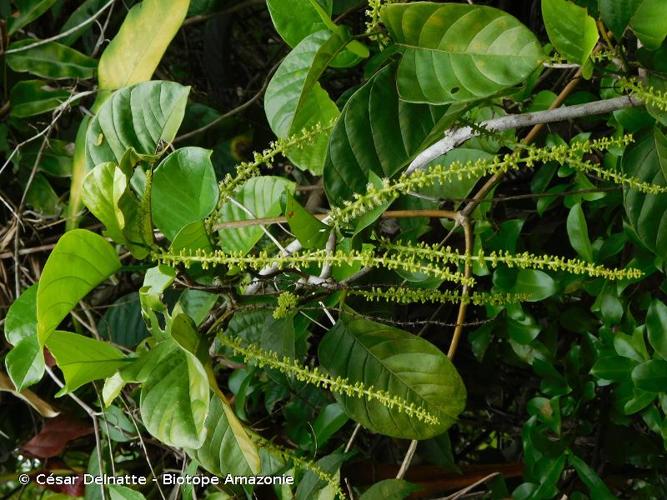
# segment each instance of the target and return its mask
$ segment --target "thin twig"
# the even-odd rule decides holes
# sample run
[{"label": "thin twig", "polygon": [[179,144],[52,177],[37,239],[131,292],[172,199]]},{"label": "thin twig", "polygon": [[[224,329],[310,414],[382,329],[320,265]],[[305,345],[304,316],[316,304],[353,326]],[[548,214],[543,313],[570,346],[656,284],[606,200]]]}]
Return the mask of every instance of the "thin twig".
[{"label": "thin twig", "polygon": [[79,24],[59,34],[45,39],[39,40],[29,45],[7,50],[4,54],[11,54],[29,50],[42,45],[64,38],[93,22],[107,9],[116,1],[114,0],[109,0],[104,6],[89,18],[88,18]]}]

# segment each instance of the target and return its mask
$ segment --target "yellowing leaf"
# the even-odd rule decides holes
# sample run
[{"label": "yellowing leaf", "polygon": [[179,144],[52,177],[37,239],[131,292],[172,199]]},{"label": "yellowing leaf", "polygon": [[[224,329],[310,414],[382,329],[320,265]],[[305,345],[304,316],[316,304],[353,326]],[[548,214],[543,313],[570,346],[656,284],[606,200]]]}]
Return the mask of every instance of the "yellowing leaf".
[{"label": "yellowing leaf", "polygon": [[98,75],[100,89],[112,90],[149,80],[157,67],[169,44],[176,34],[184,19],[190,5],[190,0],[145,0],[131,8],[118,32],[106,48],[100,59]]}]

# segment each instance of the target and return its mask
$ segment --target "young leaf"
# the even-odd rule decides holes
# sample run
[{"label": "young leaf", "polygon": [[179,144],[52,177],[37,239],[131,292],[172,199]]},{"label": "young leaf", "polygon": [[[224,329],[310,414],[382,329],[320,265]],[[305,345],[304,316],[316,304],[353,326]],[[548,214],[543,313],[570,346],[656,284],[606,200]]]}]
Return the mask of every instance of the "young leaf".
[{"label": "young leaf", "polygon": [[389,66],[380,70],[349,99],[335,125],[329,142],[327,158],[323,174],[325,191],[331,204],[340,205],[355,193],[365,193],[370,170],[380,177],[390,177],[408,164],[420,149],[430,142],[459,115],[453,109],[449,115],[447,106],[432,106],[408,103],[399,99],[395,84],[395,66]]},{"label": "young leaf", "polygon": [[120,368],[128,364],[122,352],[108,343],[73,333],[62,331],[54,331],[47,340],[46,345],[55,359],[65,378],[65,387],[60,391],[60,395],[70,393],[83,385],[92,381],[109,377]]},{"label": "young leaf", "polygon": [[[72,78],[83,79],[92,78],[97,67],[96,60],[62,44],[55,42],[50,42],[35,47],[8,54],[6,58],[8,66],[16,72],[27,72],[44,78],[55,79],[65,79]],[[32,38],[12,43],[8,49],[17,49],[36,43]]]},{"label": "young leaf", "polygon": [[38,325],[38,337],[40,345],[44,345],[47,339],[65,317],[81,299],[120,268],[120,262],[113,247],[99,235],[83,229],[77,229],[66,233],[59,240],[46,262],[38,285],[36,306]]},{"label": "young leaf", "polygon": [[579,6],[568,0],[542,0],[542,14],[549,38],[556,50],[570,62],[583,65],[587,61],[599,38],[597,27],[594,19],[588,15],[586,8]]},{"label": "young leaf", "polygon": [[306,249],[315,249],[324,248],[328,238],[331,228],[316,218],[303,207],[299,203],[289,191],[287,193],[287,200],[285,212],[289,226],[291,231]]},{"label": "young leaf", "polygon": [[191,0],[171,0],[168,6],[161,0],[144,0],[131,8],[116,35],[105,49],[100,59],[98,73],[99,89],[114,90],[150,79],[167,48],[179,29],[186,15]]},{"label": "young leaf", "polygon": [[168,239],[173,240],[177,233],[184,227],[193,222],[203,220],[212,212],[216,205],[219,192],[214,170],[210,158],[212,151],[195,147],[187,147],[176,150],[164,159],[156,169],[154,175],[151,196],[151,208],[154,223],[165,235]]},{"label": "young leaf", "polygon": [[260,471],[260,459],[255,445],[227,402],[222,400],[219,396],[214,395],[211,400],[208,416],[206,421],[207,437],[206,441],[199,449],[187,449],[186,452],[204,468],[213,474],[220,475],[230,474],[244,476],[256,474]]},{"label": "young leaf", "polygon": [[567,231],[571,245],[583,259],[589,262],[593,262],[593,253],[591,244],[588,233],[588,229],[585,217],[580,203],[576,203],[570,210],[567,220]]},{"label": "young leaf", "polygon": [[392,38],[404,50],[397,76],[399,96],[406,101],[439,104],[477,100],[490,96],[524,81],[538,66],[544,58],[540,43],[530,31],[514,17],[502,11],[491,7],[450,3],[444,4],[418,2],[409,4],[386,4],[381,11],[381,17]]},{"label": "young leaf", "polygon": [[[649,307],[646,317],[646,328],[650,344],[659,356],[667,360],[667,306],[659,300],[654,300]],[[667,393],[667,386],[665,390]]]},{"label": "young leaf", "polygon": [[45,113],[54,109],[67,100],[70,94],[69,90],[56,88],[49,85],[46,81],[40,80],[25,80],[16,83],[12,88],[10,93],[11,111],[11,116],[17,118],[25,118]]},{"label": "young leaf", "polygon": [[144,258],[148,252],[148,246],[152,241],[144,241],[144,233],[142,229],[141,210],[139,201],[131,190],[129,176],[114,163],[110,162],[105,162],[96,166],[84,179],[82,198],[85,205],[106,227],[104,234],[109,237],[117,243],[127,246],[137,258]]},{"label": "young leaf", "polygon": [[[247,220],[259,218],[280,216],[281,211],[280,198],[285,190],[294,192],[294,183],[282,177],[263,176],[250,179],[235,191],[233,199],[224,203],[219,212],[219,222]],[[264,233],[259,225],[236,228],[223,228],[218,231],[221,248],[226,251],[248,253],[261,238]]]},{"label": "young leaf", "polygon": [[332,13],[332,0],[280,0],[267,0],[267,7],[275,28],[278,33],[285,42],[291,47],[295,47],[300,41],[313,33],[327,28],[319,11],[330,17]]},{"label": "young leaf", "polygon": [[140,408],[142,420],[148,431],[162,442],[170,446],[198,449],[204,442],[207,433],[205,423],[209,408],[209,381],[203,366],[193,354],[179,347],[172,341],[166,341],[174,344],[167,355],[154,365],[141,389]]},{"label": "young leaf", "polygon": [[17,345],[22,339],[36,335],[37,331],[37,320],[36,309],[37,291],[38,285],[34,284],[22,292],[20,296],[15,300],[9,308],[5,317],[4,328],[5,337],[8,343],[12,345]]},{"label": "young leaf", "polygon": [[86,133],[86,171],[90,171],[97,165],[104,162],[113,162],[120,165],[123,157],[129,149],[133,148],[138,155],[155,155],[165,143],[170,143],[174,138],[183,118],[189,92],[189,88],[173,82],[153,81],[139,84],[118,90],[105,102],[91,122]]},{"label": "young leaf", "polygon": [[38,382],[42,379],[45,369],[45,364],[43,352],[36,335],[21,339],[7,354],[5,360],[7,372],[17,390],[17,392]]},{"label": "young leaf", "polygon": [[649,360],[635,367],[632,372],[632,379],[636,388],[644,391],[656,393],[659,392],[666,392],[667,386],[667,361],[661,359],[657,360]]},{"label": "young leaf", "polygon": [[448,358],[437,348],[421,338],[398,329],[377,323],[349,314],[343,314],[333,329],[326,334],[319,346],[318,355],[321,365],[332,375],[346,378],[354,383],[359,382],[372,389],[381,390],[424,409],[439,419],[437,424],[425,423],[394,408],[390,408],[378,402],[344,395],[337,395],[338,400],[349,416],[371,430],[385,435],[410,439],[425,439],[440,434],[455,423],[457,417],[465,407],[466,391],[460,376]]},{"label": "young leaf", "polygon": [[[301,41],[282,62],[267,87],[264,99],[265,112],[272,130],[279,137],[283,138],[319,124],[325,127],[339,115],[339,110],[328,94],[318,83],[318,79],[339,51],[345,46],[347,39],[337,34],[325,30],[314,33]],[[301,168],[310,170],[315,174],[321,174],[326,154],[327,134],[322,133],[317,139],[301,148],[289,151],[288,156]]]}]

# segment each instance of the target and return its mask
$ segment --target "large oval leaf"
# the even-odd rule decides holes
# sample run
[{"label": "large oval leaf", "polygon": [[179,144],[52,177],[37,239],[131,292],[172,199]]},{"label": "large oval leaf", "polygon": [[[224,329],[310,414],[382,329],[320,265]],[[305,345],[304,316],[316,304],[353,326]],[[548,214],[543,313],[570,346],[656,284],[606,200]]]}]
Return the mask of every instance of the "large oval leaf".
[{"label": "large oval leaf", "polygon": [[372,431],[391,436],[412,439],[426,439],[442,433],[453,424],[465,406],[466,391],[461,378],[451,362],[440,350],[425,340],[401,330],[374,322],[349,314],[343,314],[334,328],[328,332],[320,343],[318,355],[321,365],[333,375],[346,378],[353,382],[360,382],[368,387],[385,391],[421,408],[438,418],[438,424],[425,423],[396,409],[391,409],[377,402],[343,395],[336,396],[349,416]]},{"label": "large oval leaf", "polygon": [[[38,45],[38,46],[7,55],[7,64],[16,72],[26,72],[46,78],[53,79],[61,79],[74,78],[85,79],[93,77],[97,64],[96,60],[64,45],[54,42]],[[35,43],[31,38],[10,44],[10,49],[19,49]]]},{"label": "large oval leaf", "polygon": [[70,94],[68,90],[56,88],[49,85],[46,81],[38,80],[26,80],[18,82],[13,86],[10,94],[11,108],[11,116],[18,118],[24,118],[51,111],[66,101]]},{"label": "large oval leaf", "polygon": [[390,177],[408,164],[421,148],[436,137],[457,115],[453,113],[446,118],[448,107],[408,103],[399,99],[394,82],[395,67],[385,67],[374,76],[349,99],[336,123],[329,142],[328,154],[323,174],[325,191],[331,204],[339,205],[345,200],[351,198],[353,193],[364,193],[369,180],[369,172],[373,172],[380,177]]},{"label": "large oval leaf", "polygon": [[[246,220],[259,218],[280,216],[281,210],[280,198],[285,190],[294,191],[294,183],[282,177],[263,176],[249,179],[234,192],[233,199],[224,203],[220,210],[218,220],[222,222]],[[230,252],[240,252],[244,254],[250,251],[264,234],[260,225],[237,228],[224,228],[219,230],[219,246],[224,250]]]},{"label": "large oval leaf", "polygon": [[140,155],[155,155],[162,143],[170,143],[174,138],[183,118],[189,92],[189,88],[173,82],[152,81],[139,84],[116,91],[102,106],[91,122],[86,133],[86,170],[89,171],[98,164],[105,162],[112,162],[119,164],[127,151],[132,148]]},{"label": "large oval leaf", "polygon": [[151,197],[151,207],[154,223],[165,235],[171,241],[181,229],[191,223],[206,218],[214,209],[218,199],[219,191],[213,166],[210,159],[212,151],[196,147],[189,147],[176,150],[164,159],[157,168],[154,173]]},{"label": "large oval leaf", "polygon": [[49,337],[46,344],[49,350],[56,360],[58,366],[63,372],[66,384],[60,394],[71,392],[83,385],[94,380],[102,379],[110,376],[127,364],[127,360],[120,350],[106,342],[73,333],[61,331],[55,331]]},{"label": "large oval leaf", "polygon": [[595,20],[587,14],[587,9],[567,0],[542,0],[542,13],[546,29],[550,40],[558,52],[573,63],[584,64],[592,52],[599,38],[598,31]]},{"label": "large oval leaf", "polygon": [[228,473],[240,476],[246,476],[257,474],[260,469],[260,460],[256,447],[237,418],[228,404],[217,396],[213,396],[210,405],[209,414],[206,421],[207,437],[206,442],[197,450],[190,449],[186,450],[189,455],[200,463],[202,467],[214,474],[222,476]]},{"label": "large oval leaf", "polygon": [[[663,259],[667,256],[667,194],[650,195],[628,188],[624,188],[624,206],[629,221],[638,237],[645,246]],[[645,138],[627,150],[623,156],[622,167],[625,172],[641,181],[665,186],[665,177],[661,168],[661,161],[667,166],[667,157],[661,158],[660,153],[667,144],[667,139],[657,128],[654,134]]]},{"label": "large oval leaf", "polygon": [[118,32],[103,52],[99,62],[98,77],[100,89],[117,89],[150,79],[168,46],[180,27],[188,11],[190,0],[171,0],[166,3],[162,0],[144,0],[131,8]]},{"label": "large oval leaf", "polygon": [[[273,132],[279,137],[283,138],[317,124],[327,125],[338,116],[339,110],[326,92],[317,81],[338,52],[345,46],[347,40],[339,35],[324,30],[312,34],[302,40],[288,55],[283,61],[272,78],[266,90],[264,101],[266,115]],[[321,174],[326,153],[327,134],[323,133],[315,140],[298,149],[294,149],[287,154],[297,166]]]},{"label": "large oval leaf", "polygon": [[118,270],[121,265],[114,249],[104,238],[87,230],[77,229],[66,233],[62,236],[48,258],[39,281],[36,304],[38,327],[38,337],[42,346],[49,336],[78,302],[97,286]]},{"label": "large oval leaf", "polygon": [[382,7],[381,16],[393,39],[404,51],[398,72],[398,87],[401,98],[413,102],[445,103],[476,100],[493,95],[507,88],[522,82],[535,70],[544,58],[540,43],[532,33],[514,17],[500,10],[491,7],[460,4],[441,4],[425,2],[417,2],[412,4],[392,4]]},{"label": "large oval leaf", "polygon": [[179,347],[174,343],[172,350],[157,363],[153,367],[141,390],[140,409],[142,420],[149,432],[163,443],[171,446],[189,448],[199,448],[203,443],[206,436],[205,422],[209,407],[209,388],[207,375],[202,365],[193,354]]}]

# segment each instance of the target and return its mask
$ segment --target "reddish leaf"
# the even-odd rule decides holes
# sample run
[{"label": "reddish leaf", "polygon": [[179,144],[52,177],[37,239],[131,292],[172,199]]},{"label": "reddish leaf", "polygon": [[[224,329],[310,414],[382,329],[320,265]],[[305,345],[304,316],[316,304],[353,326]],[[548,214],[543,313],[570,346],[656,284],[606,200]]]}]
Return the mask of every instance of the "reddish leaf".
[{"label": "reddish leaf", "polygon": [[78,438],[93,433],[92,427],[77,420],[64,416],[60,416],[53,419],[46,421],[41,431],[23,446],[22,450],[38,458],[48,458],[57,456],[61,454],[69,442]]}]

